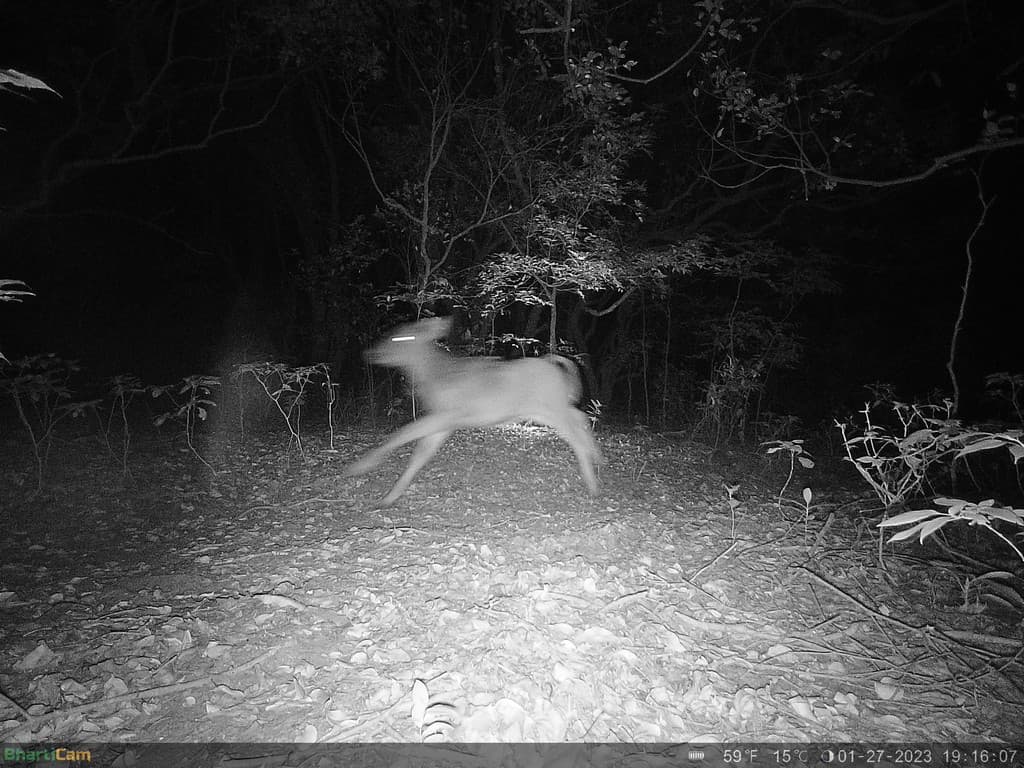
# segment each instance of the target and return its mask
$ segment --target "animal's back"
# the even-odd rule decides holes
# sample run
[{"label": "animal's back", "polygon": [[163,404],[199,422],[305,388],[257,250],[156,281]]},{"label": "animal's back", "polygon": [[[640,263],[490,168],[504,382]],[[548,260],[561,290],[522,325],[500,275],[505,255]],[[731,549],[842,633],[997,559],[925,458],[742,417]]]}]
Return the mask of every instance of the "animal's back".
[{"label": "animal's back", "polygon": [[574,380],[568,369],[549,358],[529,358],[507,361],[489,358],[452,358],[442,377],[429,383],[430,394],[426,404],[431,411],[457,414],[461,421],[494,424],[512,420],[529,418],[532,413],[564,408],[573,403],[578,395],[578,377]]}]

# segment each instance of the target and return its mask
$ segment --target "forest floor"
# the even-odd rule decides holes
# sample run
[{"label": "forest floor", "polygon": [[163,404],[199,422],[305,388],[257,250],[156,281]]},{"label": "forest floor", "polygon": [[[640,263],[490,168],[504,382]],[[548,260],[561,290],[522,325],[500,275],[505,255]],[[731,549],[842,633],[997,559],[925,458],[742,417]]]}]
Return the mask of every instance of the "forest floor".
[{"label": "forest floor", "polygon": [[[988,610],[954,570],[915,542],[885,548],[881,568],[872,502],[806,472],[788,488],[792,498],[807,484],[815,490],[809,515],[792,502],[776,504],[788,467],[727,461],[696,443],[643,433],[597,433],[605,457],[599,498],[587,498],[570,449],[545,429],[510,427],[456,434],[390,510],[373,507],[405,466],[402,450],[364,478],[345,479],[340,470],[384,435],[358,432],[307,438],[302,456],[277,434],[201,445],[212,472],[181,445],[143,444],[129,451],[129,475],[97,444],[84,439],[55,448],[44,492],[29,495],[34,481],[24,446],[4,445],[0,550],[0,743],[227,742],[610,742],[624,744],[707,742],[941,742],[1024,741],[1020,616]],[[739,486],[731,509],[724,485]]]}]

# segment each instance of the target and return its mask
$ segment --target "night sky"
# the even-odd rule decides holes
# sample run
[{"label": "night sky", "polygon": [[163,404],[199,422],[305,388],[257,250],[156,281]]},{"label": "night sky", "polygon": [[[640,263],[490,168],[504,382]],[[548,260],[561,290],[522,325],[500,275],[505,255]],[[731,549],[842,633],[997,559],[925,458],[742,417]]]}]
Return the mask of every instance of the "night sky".
[{"label": "night sky", "polygon": [[[503,166],[486,211],[491,217],[515,207],[520,214],[473,230],[454,244],[439,273],[465,300],[426,303],[427,311],[454,312],[475,332],[491,325],[477,281],[480,268],[493,253],[550,246],[535,222],[580,210],[580,198],[593,194],[578,222],[613,245],[609,258],[621,268],[696,237],[722,259],[754,242],[772,245],[835,283],[831,291],[767,289],[764,278],[802,281],[770,259],[746,274],[716,270],[713,263],[668,275],[659,288],[641,279],[618,309],[598,318],[585,310],[609,308],[631,285],[560,293],[559,335],[591,354],[610,406],[622,405],[639,348],[648,344],[654,382],[663,359],[692,378],[694,399],[722,355],[713,351],[709,328],[738,309],[761,311],[764,328],[784,328],[798,345],[794,357],[770,360],[765,393],[772,410],[816,417],[863,399],[865,382],[893,381],[905,398],[950,386],[944,368],[966,268],[965,243],[980,220],[979,194],[992,205],[973,242],[974,270],[958,357],[967,411],[985,412],[978,396],[985,373],[1020,370],[1021,228],[1024,131],[1016,88],[1024,66],[1019,2],[783,2],[725,3],[712,23],[690,3],[576,2],[572,32],[540,3],[296,2],[33,2],[3,2],[3,68],[38,77],[58,93],[13,88],[1,93],[0,278],[24,280],[37,295],[21,303],[0,303],[0,350],[9,358],[46,351],[81,361],[90,380],[128,371],[160,383],[198,372],[219,372],[245,354],[306,364],[326,360],[357,390],[362,348],[387,325],[413,315],[413,306],[381,299],[416,272],[420,232],[380,196],[420,205],[432,115],[443,93],[454,117],[432,177],[427,251],[437,264],[452,232],[477,220],[483,191],[513,143],[522,159]],[[545,336],[546,310],[508,302],[496,316],[499,330]],[[333,253],[318,305],[302,276]],[[544,198],[544,179],[577,187],[579,197]],[[567,94],[596,72],[605,83],[576,101]],[[740,357],[757,358],[766,342],[755,334],[740,346]],[[962,154],[915,181],[908,180],[954,152]],[[605,150],[615,142],[634,148],[610,161]],[[605,70],[577,68],[596,51]],[[624,42],[628,69],[608,51]],[[796,96],[773,114],[770,98]]]}]

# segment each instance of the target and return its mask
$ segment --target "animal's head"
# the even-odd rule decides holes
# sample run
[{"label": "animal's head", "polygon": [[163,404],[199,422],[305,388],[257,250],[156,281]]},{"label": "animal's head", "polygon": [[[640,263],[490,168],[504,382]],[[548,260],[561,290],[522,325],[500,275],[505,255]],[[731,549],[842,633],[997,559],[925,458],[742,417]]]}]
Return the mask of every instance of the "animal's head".
[{"label": "animal's head", "polygon": [[451,329],[452,317],[434,317],[398,326],[387,336],[364,353],[366,360],[373,364],[395,367],[406,366],[421,358],[423,354],[433,349],[434,342],[447,336]]}]

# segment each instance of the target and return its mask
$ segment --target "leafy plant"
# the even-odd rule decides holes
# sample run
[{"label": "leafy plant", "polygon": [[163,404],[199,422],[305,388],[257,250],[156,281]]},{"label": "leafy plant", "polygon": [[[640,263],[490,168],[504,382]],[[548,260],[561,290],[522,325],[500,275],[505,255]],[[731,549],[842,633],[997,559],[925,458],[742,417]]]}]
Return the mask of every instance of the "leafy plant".
[{"label": "leafy plant", "polygon": [[788,436],[801,426],[801,420],[798,416],[791,414],[780,414],[769,411],[762,411],[760,416],[754,424],[755,433],[762,445],[773,444],[787,441]]},{"label": "leafy plant", "polygon": [[[876,424],[872,418],[872,405],[867,403],[862,411],[866,425],[861,435],[849,437],[846,424],[836,423],[842,434],[848,459],[877,495],[887,510],[923,493],[929,471],[982,451],[1007,449],[1016,465],[1024,461],[1024,430],[1010,430],[998,432],[965,429],[958,420],[949,418],[954,403],[947,399],[941,404],[908,404],[892,401],[890,406],[897,425],[891,430]],[[960,499],[936,498],[935,503],[947,510],[926,509],[903,512],[879,523],[880,528],[908,525],[912,527],[891,537],[888,542],[899,541],[917,535],[921,541],[951,522],[960,521],[986,528],[1006,542],[1023,561],[1024,556],[1013,543],[991,525],[997,519],[1024,528],[1023,510],[999,507],[991,500],[975,503]],[[881,405],[891,393],[886,390],[874,405]],[[880,554],[883,540],[879,538]]]},{"label": "leafy plant", "polygon": [[111,408],[104,429],[104,438],[109,452],[114,455],[113,449],[110,442],[110,437],[115,416],[119,417],[121,432],[120,459],[124,476],[130,475],[127,460],[131,439],[131,435],[128,417],[128,409],[133,399],[137,396],[145,393],[146,389],[139,378],[130,374],[122,374],[109,379],[109,394],[112,398]]},{"label": "leafy plant", "polygon": [[[14,89],[37,90],[47,91],[56,95],[61,96],[43,81],[33,76],[11,69],[0,69],[0,92],[19,93]],[[3,298],[3,282],[18,282],[0,280],[0,300],[10,300]],[[0,131],[7,130],[0,126]]]},{"label": "leafy plant", "polygon": [[988,398],[1006,403],[1016,416],[1018,422],[1024,427],[1024,374],[1011,374],[1007,372],[996,372],[985,377],[985,393]]},{"label": "leafy plant", "polygon": [[147,389],[153,398],[166,397],[171,403],[171,408],[157,415],[154,419],[154,424],[160,428],[169,418],[183,423],[186,443],[191,452],[209,469],[216,471],[196,449],[194,442],[196,421],[206,421],[210,408],[217,404],[211,399],[213,388],[221,385],[221,377],[197,374],[185,378],[176,384],[168,385],[150,385]]},{"label": "leafy plant", "polygon": [[894,401],[888,403],[896,425],[891,429],[878,423],[872,412],[883,401],[876,401],[875,406],[867,402],[861,412],[864,424],[859,434],[851,434],[851,427],[845,423],[834,422],[841,434],[846,457],[887,509],[906,502],[910,498],[923,494],[929,470],[950,463],[961,447],[964,431],[959,422],[951,418],[952,401],[947,399],[941,403],[910,404]]},{"label": "leafy plant", "polygon": [[[35,295],[26,284],[19,280],[7,279],[0,279],[0,302],[8,302],[15,301],[20,302],[23,298]],[[0,361],[9,362],[7,358],[0,351]]]},{"label": "leafy plant", "polygon": [[593,398],[591,398],[587,403],[584,409],[590,423],[591,430],[595,432],[602,415],[603,405],[601,401]]},{"label": "leafy plant", "polygon": [[329,448],[334,451],[334,411],[337,401],[337,393],[339,385],[332,382],[330,374],[330,369],[328,365],[324,364],[319,364],[316,368],[321,369],[325,379],[321,384],[325,391],[326,397],[329,434]]},{"label": "leafy plant", "polygon": [[12,362],[4,360],[0,363],[0,394],[11,398],[20,421],[30,439],[36,466],[37,480],[37,491],[42,489],[43,478],[51,447],[55,426],[68,416],[76,418],[95,408],[100,400],[70,402],[71,392],[67,385],[70,376],[79,370],[77,362],[63,359],[51,353],[24,357]]},{"label": "leafy plant", "polygon": [[56,91],[49,87],[46,83],[39,79],[13,69],[0,69],[0,91],[5,91],[10,90],[14,87],[32,90],[44,90],[59,95]]},{"label": "leafy plant", "polygon": [[[785,482],[779,493],[778,506],[782,505],[785,492],[794,475],[796,462],[798,462],[806,469],[812,469],[815,465],[813,457],[804,447],[802,438],[793,440],[773,440],[761,444],[768,447],[766,453],[769,457],[776,453],[785,452],[789,454],[789,471]],[[809,489],[804,489],[805,505],[809,505]]]},{"label": "leafy plant", "polygon": [[[291,367],[284,363],[257,362],[238,365],[233,368],[231,377],[236,380],[244,376],[251,376],[260,386],[281,415],[300,454],[304,453],[300,431],[301,408],[305,401],[307,387],[318,376],[325,376],[328,389],[328,418],[331,423],[334,399],[330,379],[329,369],[326,363],[296,367]],[[333,447],[333,422],[331,428],[331,439]]]},{"label": "leafy plant", "polygon": [[1002,521],[1011,525],[1024,529],[1024,509],[996,506],[995,501],[990,499],[976,503],[954,498],[935,498],[935,504],[943,509],[932,508],[908,511],[878,523],[878,528],[890,528],[907,525],[912,526],[891,536],[887,543],[905,540],[917,536],[920,543],[947,525],[954,522],[965,522],[969,525],[982,527],[996,536],[1010,547],[1023,563],[1024,553],[1015,545],[1011,539],[1003,534],[992,524],[996,521]]},{"label": "leafy plant", "polygon": [[0,279],[0,301],[21,301],[23,297],[27,297],[35,295],[26,284],[19,280],[7,279]]},{"label": "leafy plant", "polygon": [[958,458],[983,451],[1004,448],[1009,452],[1015,464],[1020,464],[1024,459],[1024,430],[1009,430],[997,432],[975,430],[964,432],[961,437],[963,445],[957,454]]},{"label": "leafy plant", "polygon": [[553,234],[542,238],[543,245],[518,251],[505,251],[494,254],[484,266],[479,275],[479,295],[486,301],[486,309],[489,314],[498,314],[514,303],[544,306],[551,310],[549,326],[549,344],[554,347],[556,340],[555,330],[559,295],[571,292],[582,297],[584,293],[608,289],[621,291],[624,287],[612,256],[617,251],[611,242],[588,234],[560,232],[557,239]]},{"label": "leafy plant", "polygon": [[747,365],[730,354],[716,369],[714,377],[707,385],[703,402],[700,407],[701,417],[694,429],[695,433],[704,434],[717,446],[721,441],[735,437],[744,438],[751,403],[763,388],[763,369],[760,361]]},{"label": "leafy plant", "polygon": [[995,432],[984,430],[975,430],[965,431],[960,437],[962,446],[956,455],[956,459],[964,458],[970,455],[990,450],[1004,449],[1008,451],[1013,462],[1017,487],[1021,490],[1021,473],[1020,468],[1024,460],[1024,430],[1017,429]]},{"label": "leafy plant", "polygon": [[[982,610],[977,599],[984,595],[989,603],[995,602],[1010,610],[1021,613],[1024,608],[1024,598],[1019,591],[1014,587],[1015,575],[1009,571],[999,570],[993,570],[978,574],[965,574],[960,582],[963,596],[963,603],[960,609],[966,612],[976,612]],[[975,602],[971,603],[972,594],[976,597]]]}]

